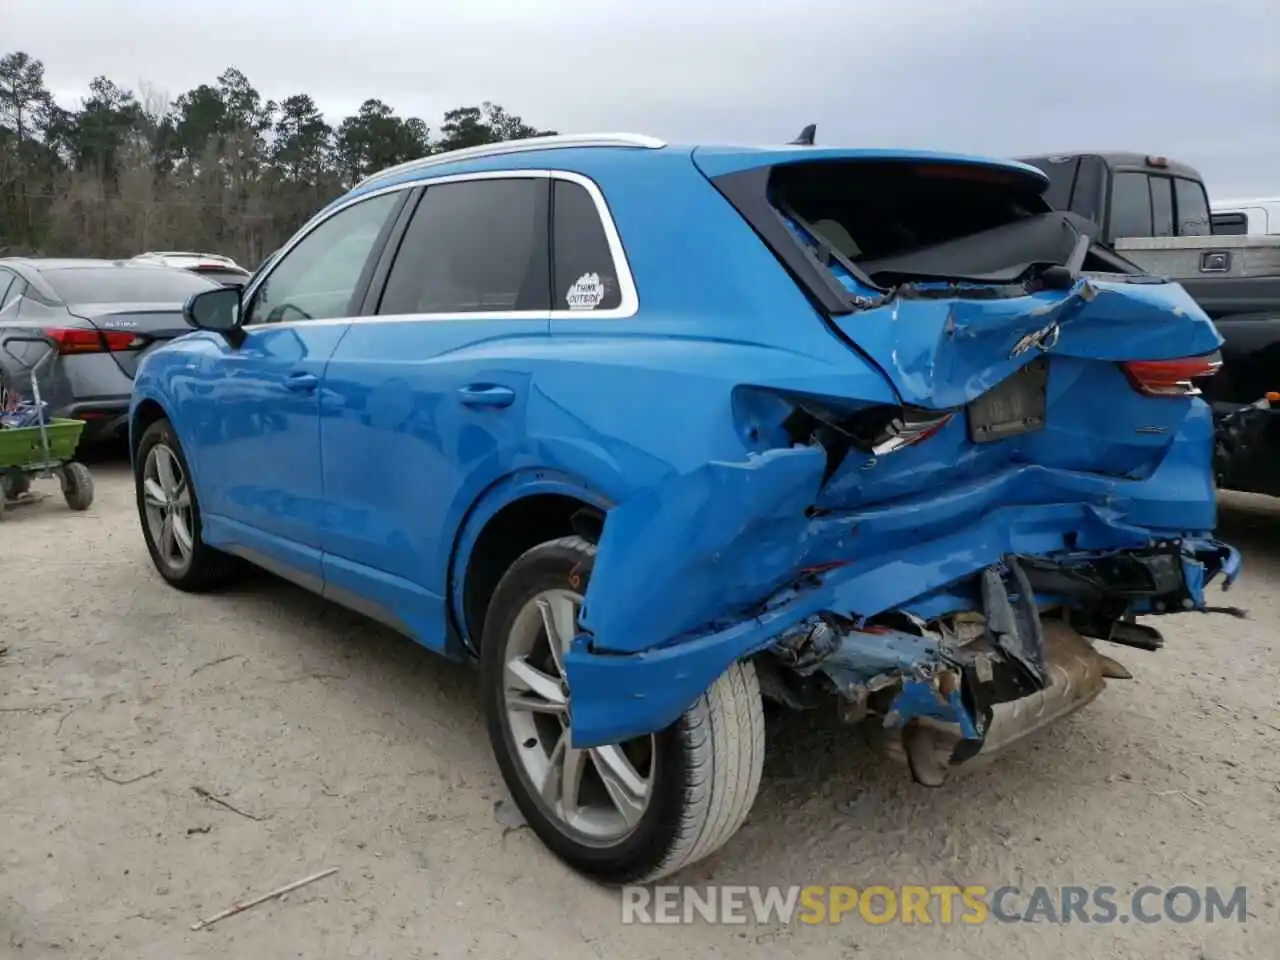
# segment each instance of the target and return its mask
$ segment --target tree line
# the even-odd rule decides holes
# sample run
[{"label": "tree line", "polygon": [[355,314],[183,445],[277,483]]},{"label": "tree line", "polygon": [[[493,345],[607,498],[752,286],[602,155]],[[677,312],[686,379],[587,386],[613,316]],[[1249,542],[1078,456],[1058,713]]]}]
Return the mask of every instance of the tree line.
[{"label": "tree line", "polygon": [[418,117],[402,117],[380,99],[369,99],[335,126],[328,123],[312,97],[301,92],[277,101],[265,99],[242,72],[231,66],[212,84],[200,84],[169,103],[145,90],[136,93],[103,76],[95,77],[77,108],[67,109],[55,102],[45,83],[43,63],[23,51],[0,56],[0,255],[127,257],[146,250],[182,249],[224,253],[251,268],[284,241],[319,207],[368,174],[391,165],[442,151],[545,134],[495,103],[459,107],[445,113],[436,136]]}]

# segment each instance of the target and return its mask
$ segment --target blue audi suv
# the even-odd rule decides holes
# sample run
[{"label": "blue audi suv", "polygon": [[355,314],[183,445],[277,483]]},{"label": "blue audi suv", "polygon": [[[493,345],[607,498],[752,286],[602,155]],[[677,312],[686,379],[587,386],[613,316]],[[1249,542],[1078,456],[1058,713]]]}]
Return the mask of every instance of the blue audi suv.
[{"label": "blue audi suv", "polygon": [[1194,385],[1218,368],[1219,334],[1179,285],[1149,276],[1093,239],[1092,224],[1048,207],[1043,172],[1016,162],[937,153],[788,146],[682,146],[639,135],[550,136],[434,155],[377,173],[322,210],[244,287],[198,292],[183,308],[191,332],[149,350],[138,367],[129,414],[140,526],[158,573],[179,590],[211,590],[251,563],[385,623],[437,653],[476,661],[493,750],[514,800],[545,845],[574,869],[608,884],[656,880],[716,852],[744,822],[759,786],[764,752],[764,702],[832,711],[929,787],[988,759],[1132,676],[1111,652],[1160,647],[1157,615],[1212,610],[1206,585],[1235,579],[1239,554],[1216,539],[1210,413]]}]

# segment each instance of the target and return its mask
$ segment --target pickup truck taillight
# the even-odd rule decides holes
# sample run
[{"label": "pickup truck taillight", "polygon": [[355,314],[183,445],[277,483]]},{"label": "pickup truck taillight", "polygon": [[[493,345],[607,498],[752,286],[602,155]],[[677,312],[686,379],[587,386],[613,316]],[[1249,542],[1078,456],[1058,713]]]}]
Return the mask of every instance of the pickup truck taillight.
[{"label": "pickup truck taillight", "polygon": [[138,339],[133,332],[107,331],[100,331],[92,329],[68,328],[45,328],[44,333],[56,343],[58,351],[61,355],[112,352],[132,349],[136,344]]},{"label": "pickup truck taillight", "polygon": [[1186,397],[1199,395],[1200,391],[1194,381],[1214,375],[1223,364],[1218,353],[1209,355],[1168,360],[1128,361],[1120,364],[1134,388],[1144,395],[1155,397]]}]

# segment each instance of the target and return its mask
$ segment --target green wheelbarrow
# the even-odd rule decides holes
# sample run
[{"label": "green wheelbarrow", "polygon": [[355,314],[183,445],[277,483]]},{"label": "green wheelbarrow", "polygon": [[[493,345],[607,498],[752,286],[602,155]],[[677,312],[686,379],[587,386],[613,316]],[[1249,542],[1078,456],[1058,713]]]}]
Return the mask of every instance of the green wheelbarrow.
[{"label": "green wheelbarrow", "polygon": [[0,428],[0,521],[8,508],[39,502],[44,499],[43,495],[31,491],[31,480],[59,478],[67,507],[81,511],[89,509],[94,499],[93,477],[87,467],[74,459],[85,422],[81,420],[55,418],[45,421],[38,383],[39,368],[56,352],[50,343],[40,338],[51,349],[31,369],[32,390],[39,421],[33,426]]}]

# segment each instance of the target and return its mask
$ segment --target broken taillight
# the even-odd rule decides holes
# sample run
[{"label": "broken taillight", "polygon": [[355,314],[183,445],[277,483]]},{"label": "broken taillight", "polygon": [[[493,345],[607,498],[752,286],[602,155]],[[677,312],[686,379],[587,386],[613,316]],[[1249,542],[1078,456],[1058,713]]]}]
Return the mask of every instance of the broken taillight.
[{"label": "broken taillight", "polygon": [[918,444],[937,434],[955,417],[956,411],[941,411],[894,405],[869,405],[850,410],[812,402],[800,401],[783,424],[792,443],[816,442],[835,455],[834,460],[838,462],[850,446],[879,457]]},{"label": "broken taillight", "polygon": [[1128,361],[1120,364],[1134,388],[1145,395],[1155,397],[1187,397],[1199,395],[1200,391],[1194,381],[1213,376],[1222,365],[1220,354],[1215,354],[1168,360],[1158,360]]},{"label": "broken taillight", "polygon": [[955,416],[954,412],[938,413],[934,411],[919,411],[904,407],[899,415],[890,420],[870,441],[868,445],[871,453],[880,456],[923,442],[941,431]]}]

